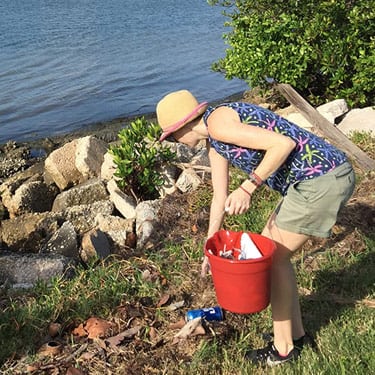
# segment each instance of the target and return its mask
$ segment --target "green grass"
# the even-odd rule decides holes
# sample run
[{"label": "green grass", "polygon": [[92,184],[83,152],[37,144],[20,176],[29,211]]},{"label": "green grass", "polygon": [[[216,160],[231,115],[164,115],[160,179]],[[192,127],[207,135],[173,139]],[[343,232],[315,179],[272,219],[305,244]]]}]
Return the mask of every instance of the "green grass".
[{"label": "green grass", "polygon": [[[320,352],[307,349],[298,363],[270,370],[256,368],[243,360],[243,355],[250,345],[257,346],[263,344],[261,333],[271,331],[271,319],[269,309],[255,315],[239,315],[228,313],[226,321],[222,323],[229,327],[227,334],[203,338],[200,344],[192,343],[198,347],[190,360],[167,366],[175,374],[320,374],[369,374],[375,370],[373,351],[375,339],[374,309],[354,302],[375,297],[373,272],[375,265],[374,240],[365,237],[366,249],[361,252],[348,252],[344,258],[334,249],[327,249],[318,255],[319,266],[312,270],[305,266],[302,253],[295,261],[299,285],[311,291],[313,296],[302,296],[301,301],[307,327],[316,336]],[[129,261],[114,261],[87,269],[80,268],[72,280],[54,279],[50,285],[41,283],[25,295],[9,291],[3,293],[3,311],[0,318],[0,333],[1,343],[0,356],[2,363],[15,352],[28,355],[31,362],[39,340],[45,333],[49,322],[57,321],[67,325],[73,322],[81,322],[91,316],[98,316],[110,320],[116,307],[126,302],[135,304],[142,297],[150,297],[155,303],[164,290],[162,284],[143,280],[141,276],[145,269],[162,274],[175,287],[188,291],[192,276],[187,273],[187,264],[199,265],[202,243],[195,243],[191,238],[181,245],[168,244],[159,252],[149,254],[148,258]],[[242,228],[249,219],[241,215],[231,224]],[[157,316],[161,320],[166,319],[165,313],[159,312]],[[336,301],[329,296],[332,294],[341,298]],[[255,215],[253,219],[263,221]],[[342,303],[345,298],[349,301]]]},{"label": "green grass", "polygon": [[354,143],[370,156],[371,158],[375,158],[375,139],[374,132],[358,131],[354,131],[350,133],[350,138],[353,143]]},{"label": "green grass", "polygon": [[3,291],[3,306],[0,318],[0,364],[15,353],[32,353],[38,348],[34,347],[41,337],[45,336],[50,322],[58,322],[65,326],[83,321],[91,316],[108,317],[112,315],[114,308],[125,302],[132,302],[137,298],[145,296],[155,298],[158,291],[157,284],[142,280],[141,271],[147,268],[154,268],[153,263],[135,259],[133,262],[117,261],[103,263],[89,269],[77,268],[75,277],[71,280],[53,279],[49,285],[41,282],[28,292]]}]

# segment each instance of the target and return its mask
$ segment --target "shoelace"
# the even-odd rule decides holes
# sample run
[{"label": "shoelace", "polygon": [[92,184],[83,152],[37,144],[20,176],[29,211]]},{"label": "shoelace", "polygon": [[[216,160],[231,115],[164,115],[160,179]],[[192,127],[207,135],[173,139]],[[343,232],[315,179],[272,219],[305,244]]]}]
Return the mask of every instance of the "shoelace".
[{"label": "shoelace", "polygon": [[270,342],[266,347],[262,349],[258,349],[257,352],[256,356],[261,359],[265,359],[270,355],[276,353],[277,353],[277,351],[273,344],[273,342]]}]

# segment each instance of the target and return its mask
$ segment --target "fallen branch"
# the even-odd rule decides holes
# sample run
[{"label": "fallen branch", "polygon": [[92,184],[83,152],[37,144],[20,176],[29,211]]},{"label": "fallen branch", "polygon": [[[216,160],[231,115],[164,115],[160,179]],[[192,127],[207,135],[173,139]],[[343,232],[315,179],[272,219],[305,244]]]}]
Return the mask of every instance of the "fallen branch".
[{"label": "fallen branch", "polygon": [[202,165],[196,165],[189,163],[175,163],[176,166],[182,169],[192,169],[205,171],[209,172],[211,171],[211,167]]},{"label": "fallen branch", "polygon": [[296,92],[292,86],[288,84],[276,84],[276,89],[287,99],[289,103],[296,107],[305,118],[315,127],[334,145],[338,147],[345,152],[356,161],[359,167],[365,172],[374,171],[375,169],[375,160],[371,159],[368,155],[352,142],[336,127],[323,116],[300,95]]}]

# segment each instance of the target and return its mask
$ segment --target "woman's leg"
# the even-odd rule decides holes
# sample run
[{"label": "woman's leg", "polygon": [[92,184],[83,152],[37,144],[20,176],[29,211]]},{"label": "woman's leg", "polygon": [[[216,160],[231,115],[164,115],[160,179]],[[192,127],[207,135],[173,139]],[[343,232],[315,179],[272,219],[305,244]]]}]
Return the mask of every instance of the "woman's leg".
[{"label": "woman's leg", "polygon": [[274,344],[280,355],[287,355],[293,348],[293,340],[304,335],[304,331],[300,309],[298,292],[296,280],[291,258],[296,250],[297,252],[310,236],[290,232],[283,230],[277,227],[274,221],[274,215],[272,215],[261,234],[274,240],[277,246],[273,259],[271,285],[271,303],[274,332]]}]

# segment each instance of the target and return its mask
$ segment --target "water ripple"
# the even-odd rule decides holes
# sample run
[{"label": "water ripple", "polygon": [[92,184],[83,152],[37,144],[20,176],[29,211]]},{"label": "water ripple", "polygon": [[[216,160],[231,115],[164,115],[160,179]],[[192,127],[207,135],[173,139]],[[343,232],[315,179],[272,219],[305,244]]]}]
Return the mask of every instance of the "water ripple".
[{"label": "water ripple", "polygon": [[153,111],[156,103],[165,93],[185,87],[191,90],[199,100],[214,100],[245,89],[246,85],[240,81],[226,81],[223,76],[211,71],[210,66],[214,61],[223,56],[225,47],[221,38],[224,19],[218,7],[209,7],[205,1],[193,0],[186,2],[178,0],[161,0],[157,2],[146,0],[131,1],[127,0],[77,0],[73,2],[54,2],[42,0],[29,0],[20,7],[17,1],[0,2],[0,144],[10,139],[25,140],[68,132],[84,127],[91,123]]}]

